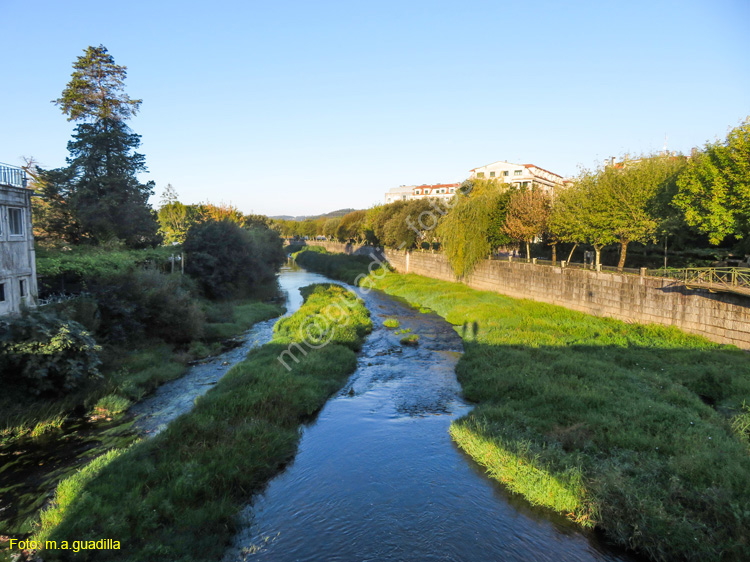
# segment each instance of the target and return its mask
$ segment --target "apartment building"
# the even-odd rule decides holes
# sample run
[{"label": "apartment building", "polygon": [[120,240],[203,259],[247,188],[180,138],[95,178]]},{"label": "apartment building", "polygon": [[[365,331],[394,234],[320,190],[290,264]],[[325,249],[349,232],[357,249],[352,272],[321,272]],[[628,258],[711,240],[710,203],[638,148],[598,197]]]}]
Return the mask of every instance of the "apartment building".
[{"label": "apartment building", "polygon": [[489,179],[498,179],[517,188],[539,188],[553,195],[557,189],[563,186],[564,178],[559,175],[532,164],[516,164],[504,161],[500,161],[470,170],[470,179],[482,178]]},{"label": "apartment building", "polygon": [[451,199],[460,186],[460,183],[452,183],[450,184],[425,184],[421,185],[401,186],[397,188],[393,188],[385,194],[385,203],[387,204],[401,200],[405,201],[410,200],[426,198]]},{"label": "apartment building", "polygon": [[449,199],[453,197],[460,186],[460,183],[453,183],[451,184],[437,184],[413,186],[412,193],[410,199],[432,198],[445,199]]}]

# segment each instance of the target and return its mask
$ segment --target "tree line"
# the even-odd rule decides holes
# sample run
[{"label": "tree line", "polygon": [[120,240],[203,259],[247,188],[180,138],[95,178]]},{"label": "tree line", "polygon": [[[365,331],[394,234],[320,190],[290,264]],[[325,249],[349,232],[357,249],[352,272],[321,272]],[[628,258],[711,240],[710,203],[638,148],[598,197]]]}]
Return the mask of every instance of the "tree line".
[{"label": "tree line", "polygon": [[532,243],[543,243],[550,248],[552,260],[556,261],[558,245],[569,249],[568,262],[579,245],[593,248],[596,266],[601,263],[601,252],[606,247],[615,247],[619,253],[618,270],[625,268],[629,248],[634,244],[665,243],[667,239],[681,248],[721,246],[741,255],[750,253],[750,120],[745,120],[722,140],[707,144],[689,156],[678,154],[653,154],[630,158],[595,169],[581,169],[578,175],[554,192],[537,188],[517,189],[496,179],[474,179],[465,181],[452,200],[422,199],[396,202],[350,213],[340,218],[300,221],[275,221],[272,226],[286,237],[317,237],[378,245],[396,249],[442,248],[458,277],[470,273],[477,262],[503,247],[521,247],[529,257]]}]

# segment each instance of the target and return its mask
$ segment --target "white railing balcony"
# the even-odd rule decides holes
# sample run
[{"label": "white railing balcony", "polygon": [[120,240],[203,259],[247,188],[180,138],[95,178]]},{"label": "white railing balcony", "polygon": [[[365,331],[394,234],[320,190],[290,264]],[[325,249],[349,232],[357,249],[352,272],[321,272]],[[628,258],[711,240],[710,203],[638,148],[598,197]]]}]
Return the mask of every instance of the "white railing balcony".
[{"label": "white railing balcony", "polygon": [[19,167],[6,164],[0,162],[0,186],[8,186],[22,188],[26,188],[27,182],[25,171]]}]

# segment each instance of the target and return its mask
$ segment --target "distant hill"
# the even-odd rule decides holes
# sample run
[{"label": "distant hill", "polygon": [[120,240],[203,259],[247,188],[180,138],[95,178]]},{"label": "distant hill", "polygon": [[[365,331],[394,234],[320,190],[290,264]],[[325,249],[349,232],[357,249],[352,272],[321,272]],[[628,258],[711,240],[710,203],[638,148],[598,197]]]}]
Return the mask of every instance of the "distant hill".
[{"label": "distant hill", "polygon": [[314,220],[321,218],[336,218],[341,217],[347,214],[356,210],[352,208],[348,208],[346,209],[341,209],[337,210],[327,213],[319,215],[309,216],[292,216],[286,215],[272,216],[268,218],[279,220],[291,220],[295,221]]}]

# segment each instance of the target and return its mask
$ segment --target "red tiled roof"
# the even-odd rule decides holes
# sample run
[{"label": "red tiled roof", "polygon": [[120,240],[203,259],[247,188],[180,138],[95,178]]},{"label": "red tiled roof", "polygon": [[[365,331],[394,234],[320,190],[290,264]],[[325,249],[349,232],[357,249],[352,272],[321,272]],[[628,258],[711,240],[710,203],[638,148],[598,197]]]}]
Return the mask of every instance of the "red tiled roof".
[{"label": "red tiled roof", "polygon": [[451,184],[435,184],[431,185],[425,184],[420,185],[413,188],[414,190],[419,189],[423,189],[421,190],[427,189],[431,190],[441,188],[459,187],[461,183],[453,183]]},{"label": "red tiled roof", "polygon": [[529,168],[536,168],[543,171],[558,177],[563,178],[557,174],[533,164],[524,164],[524,167]]}]

